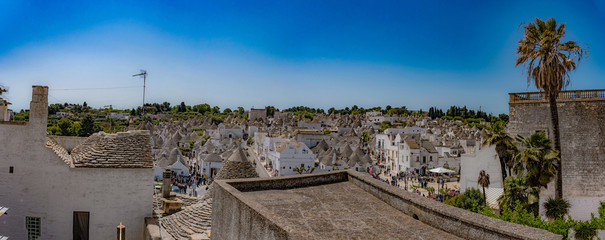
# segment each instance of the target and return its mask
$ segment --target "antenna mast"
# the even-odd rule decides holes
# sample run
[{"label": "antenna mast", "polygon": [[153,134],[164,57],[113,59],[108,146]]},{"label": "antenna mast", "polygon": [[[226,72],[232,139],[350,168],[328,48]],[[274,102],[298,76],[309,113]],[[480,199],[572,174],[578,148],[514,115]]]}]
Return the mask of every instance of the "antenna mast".
[{"label": "antenna mast", "polygon": [[134,77],[138,76],[140,77],[142,76],[144,80],[143,91],[143,95],[142,112],[142,116],[144,116],[145,111],[144,113],[145,96],[146,81],[146,77],[147,73],[146,70],[140,70],[140,72],[139,74],[131,75]]}]

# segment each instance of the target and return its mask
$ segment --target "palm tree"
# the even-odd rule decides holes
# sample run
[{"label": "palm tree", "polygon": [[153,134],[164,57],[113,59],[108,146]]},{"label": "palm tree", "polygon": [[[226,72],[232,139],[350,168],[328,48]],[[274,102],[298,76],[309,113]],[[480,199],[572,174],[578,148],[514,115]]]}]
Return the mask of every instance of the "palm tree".
[{"label": "palm tree", "polygon": [[[551,18],[546,21],[536,18],[535,22],[531,22],[523,25],[524,31],[524,38],[518,42],[516,66],[523,65],[526,69],[528,86],[533,82],[538,90],[543,90],[548,98],[551,114],[551,118],[554,136],[554,140],[555,150],[561,151],[558,115],[558,111],[556,101],[560,91],[570,83],[570,72],[576,69],[576,61],[579,63],[589,51],[579,46],[575,41],[562,42],[565,32],[565,24],[557,24],[556,20]],[[557,173],[556,194],[556,198],[562,198],[562,169],[560,166]]]},{"label": "palm tree", "polygon": [[491,146],[494,145],[496,146],[496,151],[498,155],[501,167],[502,179],[503,183],[507,175],[506,169],[508,165],[509,173],[509,177],[511,174],[512,162],[515,146],[512,138],[506,131],[506,123],[502,121],[498,121],[487,127],[488,133],[483,137],[485,137],[482,144]]},{"label": "palm tree", "polygon": [[543,205],[546,210],[546,215],[550,220],[554,219],[554,220],[562,218],[563,216],[567,214],[571,205],[569,201],[565,199],[561,198],[562,199],[554,199],[549,197],[544,203]]},{"label": "palm tree", "polygon": [[537,201],[531,203],[530,208],[537,217],[539,206],[539,192],[541,187],[547,188],[547,186],[553,179],[557,171],[559,158],[558,157],[559,152],[552,149],[551,144],[551,140],[547,138],[544,132],[538,132],[527,138],[518,135],[517,140],[522,148],[515,156],[516,161],[515,172],[518,174],[526,173],[526,182],[527,186],[537,188],[538,192]]},{"label": "palm tree", "polygon": [[530,210],[530,203],[534,203],[537,202],[539,191],[539,187],[533,187],[527,186],[526,182],[527,178],[523,173],[519,175],[507,177],[504,183],[504,190],[503,194],[499,197],[498,202],[501,210],[506,207],[513,210],[518,202],[524,209]]},{"label": "palm tree", "polygon": [[534,187],[542,187],[547,188],[548,183],[550,183],[556,174],[559,163],[558,151],[552,149],[551,140],[547,138],[544,132],[538,132],[527,138],[521,136],[517,136],[517,140],[522,147],[522,148],[514,158],[516,159],[515,172],[519,174],[526,171],[527,177],[527,185]]},{"label": "palm tree", "polygon": [[490,182],[489,178],[489,174],[487,174],[486,175],[485,170],[481,170],[479,175],[478,180],[479,185],[481,185],[483,189],[484,205],[485,206],[486,206],[487,198],[486,200],[485,188],[488,187],[489,187]]}]

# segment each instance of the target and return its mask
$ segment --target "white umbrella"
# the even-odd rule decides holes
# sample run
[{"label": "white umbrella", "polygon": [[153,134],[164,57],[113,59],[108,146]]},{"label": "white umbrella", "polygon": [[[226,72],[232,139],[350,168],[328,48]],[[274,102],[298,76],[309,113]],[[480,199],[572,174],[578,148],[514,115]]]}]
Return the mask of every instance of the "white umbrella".
[{"label": "white umbrella", "polygon": [[[431,169],[428,171],[435,173],[441,174],[442,173],[451,173],[455,172],[453,171],[452,170],[440,167],[432,169]],[[438,191],[439,193],[439,182],[437,183]],[[443,198],[445,196],[442,196],[442,200]]]},{"label": "white umbrella", "polygon": [[452,173],[455,171],[452,171],[452,170],[440,167],[432,169],[431,169],[428,171],[435,173]]}]

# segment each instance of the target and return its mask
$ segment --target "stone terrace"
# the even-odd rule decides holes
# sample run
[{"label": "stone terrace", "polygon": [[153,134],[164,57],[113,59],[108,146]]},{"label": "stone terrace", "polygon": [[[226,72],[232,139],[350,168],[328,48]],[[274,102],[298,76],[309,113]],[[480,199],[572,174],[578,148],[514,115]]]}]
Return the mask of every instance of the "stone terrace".
[{"label": "stone terrace", "polygon": [[462,239],[456,236],[430,226],[419,221],[390,206],[384,202],[350,182],[341,182],[316,186],[304,187],[285,190],[272,190],[245,192],[248,197],[264,206],[282,218],[288,225],[299,226],[293,229],[301,239]]}]

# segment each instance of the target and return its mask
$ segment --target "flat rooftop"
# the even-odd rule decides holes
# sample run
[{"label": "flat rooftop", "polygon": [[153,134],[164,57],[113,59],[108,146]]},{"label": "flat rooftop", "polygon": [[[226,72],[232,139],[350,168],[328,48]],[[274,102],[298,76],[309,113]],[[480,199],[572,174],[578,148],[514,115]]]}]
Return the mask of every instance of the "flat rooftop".
[{"label": "flat rooftop", "polygon": [[[463,239],[430,226],[399,211],[350,182],[340,182],[328,184],[283,190],[271,190],[244,192],[246,196],[262,205],[283,219],[285,225],[293,226],[297,236],[307,239]],[[382,229],[388,229],[388,231],[379,231]]]},{"label": "flat rooftop", "polygon": [[281,177],[216,180],[212,196],[212,239],[262,239],[266,240],[289,239],[482,239],[486,240],[511,239],[560,240],[564,237],[542,230],[495,219],[428,199],[389,185],[372,178],[369,174],[348,170]]}]

